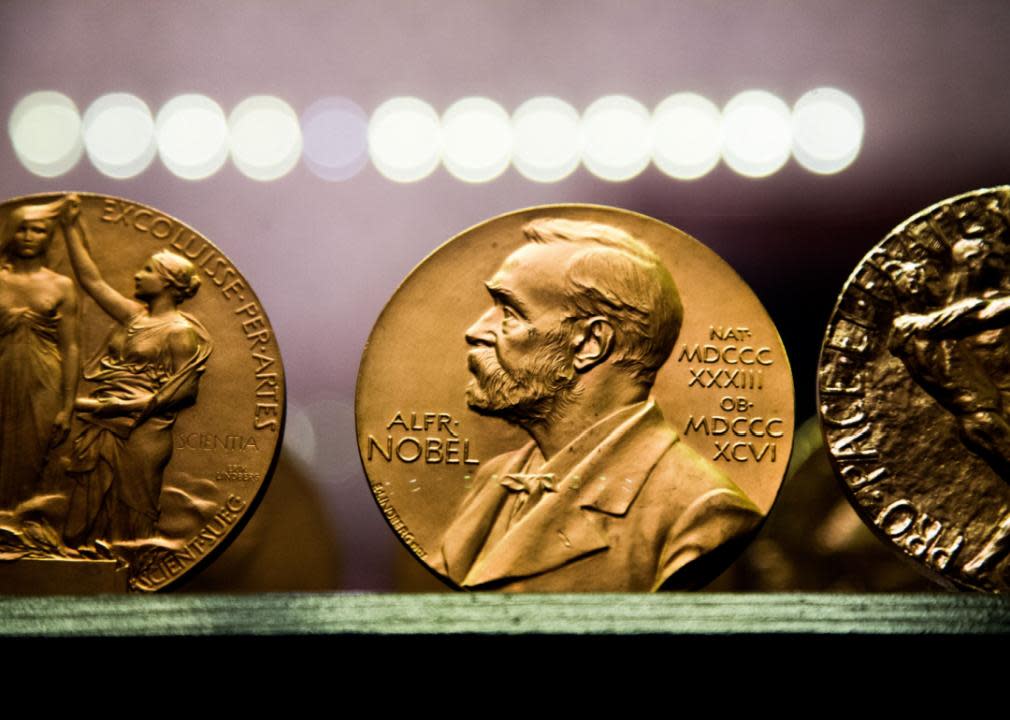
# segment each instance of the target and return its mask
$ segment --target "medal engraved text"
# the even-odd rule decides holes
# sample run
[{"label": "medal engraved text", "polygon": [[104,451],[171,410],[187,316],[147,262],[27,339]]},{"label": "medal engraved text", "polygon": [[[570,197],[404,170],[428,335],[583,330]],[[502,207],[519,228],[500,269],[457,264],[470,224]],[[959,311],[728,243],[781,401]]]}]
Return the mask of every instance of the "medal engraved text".
[{"label": "medal engraved text", "polygon": [[679,363],[690,363],[688,387],[715,391],[719,397],[717,414],[689,416],[682,431],[685,436],[701,433],[713,439],[712,461],[732,462],[777,462],[779,438],[785,437],[785,421],[782,417],[761,415],[758,400],[764,385],[764,369],[775,364],[772,347],[754,343],[752,331],[747,327],[711,326],[707,343],[683,344],[677,356]]},{"label": "medal engraved text", "polygon": [[256,303],[246,301],[247,287],[228,259],[223,256],[208,242],[177,221],[148,209],[115,199],[107,198],[100,220],[106,223],[120,224],[168,244],[171,249],[190,260],[219,291],[226,300],[241,304],[235,311],[249,345],[256,382],[254,430],[278,431],[283,402],[281,385],[278,381],[277,360],[268,353],[272,332],[267,319]]},{"label": "medal engraved text", "polygon": [[192,450],[213,451],[217,450],[232,451],[260,451],[255,436],[236,433],[223,433],[192,432],[176,434],[175,450]]},{"label": "medal engraved text", "polygon": [[478,465],[479,460],[471,456],[470,440],[459,436],[458,430],[459,422],[448,413],[424,412],[397,412],[386,425],[387,433],[378,437],[372,434],[367,435],[366,461],[370,462],[380,460],[391,462],[460,465]]},{"label": "medal engraved text", "polygon": [[231,494],[217,512],[189,542],[181,548],[158,554],[157,559],[130,581],[132,586],[142,590],[150,590],[161,586],[198,562],[204,556],[228,533],[230,529],[240,518],[246,507],[246,500],[235,494]]},{"label": "medal engraved text", "polygon": [[899,546],[912,556],[921,559],[938,571],[944,570],[953,559],[964,542],[964,535],[955,528],[948,527],[939,520],[919,510],[908,500],[898,500],[888,505],[879,512],[875,521],[878,527]]}]

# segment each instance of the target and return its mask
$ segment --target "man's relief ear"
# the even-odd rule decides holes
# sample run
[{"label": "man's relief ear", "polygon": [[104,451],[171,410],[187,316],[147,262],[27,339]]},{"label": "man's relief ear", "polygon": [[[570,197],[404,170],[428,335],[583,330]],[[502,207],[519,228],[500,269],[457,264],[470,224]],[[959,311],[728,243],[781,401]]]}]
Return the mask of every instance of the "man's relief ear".
[{"label": "man's relief ear", "polygon": [[604,361],[612,350],[614,330],[612,324],[607,318],[600,316],[596,316],[580,321],[580,328],[573,338],[574,352],[573,364],[577,372],[583,372]]}]

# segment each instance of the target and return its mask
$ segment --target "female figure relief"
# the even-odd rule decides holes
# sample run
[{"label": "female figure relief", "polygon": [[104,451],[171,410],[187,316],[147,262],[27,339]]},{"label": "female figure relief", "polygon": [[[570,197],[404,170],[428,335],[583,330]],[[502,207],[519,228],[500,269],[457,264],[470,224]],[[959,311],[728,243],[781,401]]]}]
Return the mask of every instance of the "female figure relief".
[{"label": "female figure relief", "polygon": [[72,280],[46,267],[47,254],[63,204],[62,200],[44,205],[23,205],[12,211],[0,237],[0,510],[12,510],[23,501],[40,492],[40,482],[50,449],[64,440],[67,434],[79,373],[77,294]]},{"label": "female figure relief", "polygon": [[89,397],[78,398],[75,407],[84,427],[74,440],[69,473],[73,486],[64,537],[69,545],[79,547],[97,540],[128,541],[153,537],[158,516],[163,473],[172,455],[172,431],[178,412],[196,401],[199,382],[212,348],[207,330],[194,318],[178,309],[179,304],[195,295],[201,282],[194,265],[184,258],[166,250],[154,254],[134,276],[134,299],[127,298],[106,283],[86,247],[78,203],[73,203],[63,215],[68,252],[75,275],[83,289],[116,324],[104,346],[85,368],[84,378],[95,385]]}]

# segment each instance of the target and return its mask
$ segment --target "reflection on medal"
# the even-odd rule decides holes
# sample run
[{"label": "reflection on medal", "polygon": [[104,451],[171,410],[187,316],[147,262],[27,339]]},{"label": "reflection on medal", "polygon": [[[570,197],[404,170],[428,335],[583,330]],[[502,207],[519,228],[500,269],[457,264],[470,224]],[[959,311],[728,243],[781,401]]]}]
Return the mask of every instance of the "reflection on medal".
[{"label": "reflection on medal", "polygon": [[428,257],[403,283],[378,319],[361,362],[356,401],[359,451],[378,504],[400,538],[430,569],[457,588],[514,590],[649,590],[696,587],[711,579],[756,532],[774,500],[789,457],[793,424],[793,394],[787,360],[774,326],[752,293],[720,259],[688,236],[656,220],[618,209],[588,206],[557,206],[523,210],[493,219],[459,235]]},{"label": "reflection on medal", "polygon": [[923,211],[898,226],[861,261],[843,290],[826,332],[820,363],[819,406],[827,446],[851,502],[863,518],[879,535],[939,582],[992,591],[1010,590],[1010,329],[1010,187],[999,187],[953,197]]},{"label": "reflection on medal", "polygon": [[[152,209],[113,197],[74,194],[18,199],[1,205],[0,274],[0,560],[0,592],[85,592],[160,589],[177,580],[219,548],[237,528],[266,481],[282,432],[283,374],[276,345],[257,300],[236,269],[209,242],[179,222]],[[263,380],[274,390],[267,399],[257,391]],[[195,452],[193,436],[207,439]]]}]

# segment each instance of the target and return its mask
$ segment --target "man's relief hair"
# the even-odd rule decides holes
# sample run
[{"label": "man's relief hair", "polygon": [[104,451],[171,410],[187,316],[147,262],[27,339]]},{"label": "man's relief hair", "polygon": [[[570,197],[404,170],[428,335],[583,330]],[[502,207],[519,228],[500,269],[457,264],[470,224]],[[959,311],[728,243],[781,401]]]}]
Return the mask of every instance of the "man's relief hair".
[{"label": "man's relief hair", "polygon": [[615,336],[615,345],[612,356],[616,365],[628,368],[640,380],[651,385],[658,371],[670,356],[681,327],[683,310],[677,289],[672,277],[656,253],[625,231],[599,223],[548,218],[535,220],[524,226],[523,231],[529,241],[537,243],[569,242],[580,247],[568,261],[567,278],[570,287],[567,294],[571,312],[578,317],[604,316],[612,322]]}]

